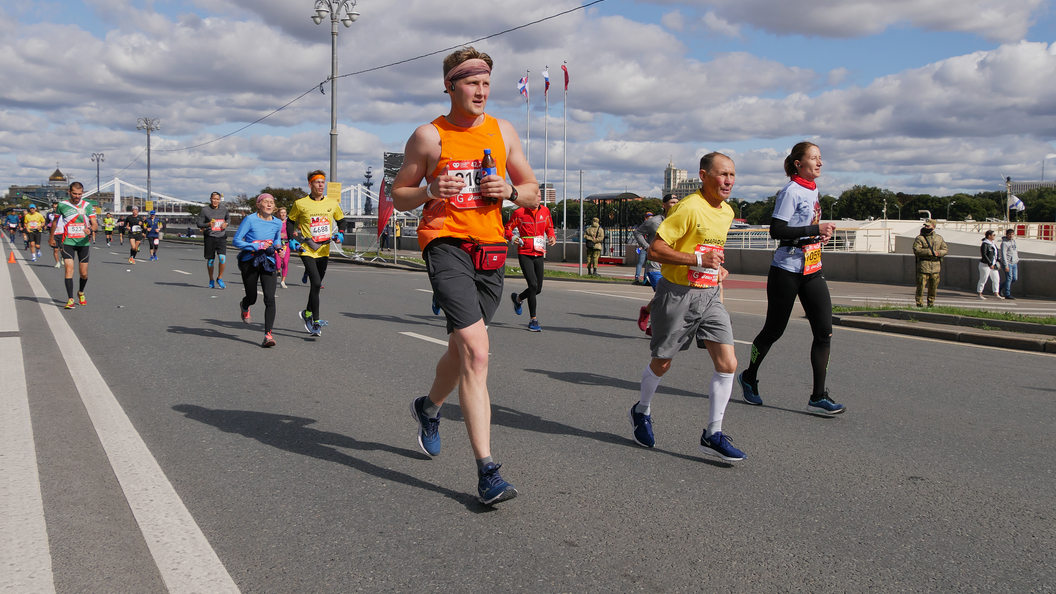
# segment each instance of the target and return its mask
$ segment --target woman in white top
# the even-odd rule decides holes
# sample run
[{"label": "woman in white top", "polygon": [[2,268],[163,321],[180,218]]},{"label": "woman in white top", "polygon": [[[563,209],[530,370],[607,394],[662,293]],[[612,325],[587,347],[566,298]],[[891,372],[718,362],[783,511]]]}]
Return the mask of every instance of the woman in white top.
[{"label": "woman in white top", "polygon": [[791,179],[777,196],[770,228],[770,236],[779,241],[768,276],[767,287],[768,309],[764,326],[753,342],[749,366],[738,378],[746,403],[758,405],[763,404],[758,389],[758,369],[771,347],[782,335],[786,327],[797,296],[808,318],[813,335],[810,358],[813,375],[813,390],[805,410],[815,414],[828,416],[843,413],[846,407],[831,400],[825,385],[832,331],[831,298],[821,268],[821,246],[831,238],[836,228],[834,223],[821,223],[821,210],[815,181],[820,175],[822,164],[819,146],[804,141],[795,145],[784,162],[785,173]]}]

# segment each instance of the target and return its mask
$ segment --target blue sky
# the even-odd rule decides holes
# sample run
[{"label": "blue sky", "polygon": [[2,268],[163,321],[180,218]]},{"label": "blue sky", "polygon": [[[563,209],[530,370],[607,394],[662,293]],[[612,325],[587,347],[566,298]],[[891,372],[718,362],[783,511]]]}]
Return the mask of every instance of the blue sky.
[{"label": "blue sky", "polygon": [[[826,162],[821,184],[831,194],[862,182],[901,191],[937,194],[993,189],[999,175],[1036,180],[1056,133],[1056,85],[1042,83],[1056,74],[1056,29],[1051,0],[846,0],[818,0],[802,7],[769,0],[608,0],[589,8],[477,45],[496,59],[490,112],[510,120],[525,138],[525,113],[514,86],[526,68],[532,71],[531,136],[532,165],[543,178],[543,106],[539,72],[548,64],[553,83],[549,116],[549,180],[559,179],[562,159],[560,63],[568,59],[570,71],[568,169],[583,169],[587,192],[627,188],[645,195],[658,195],[668,160],[689,171],[703,152],[724,149],[738,162],[737,197],[761,200],[782,185],[780,162],[790,145],[807,137],[820,145]],[[0,72],[5,72],[0,105],[0,185],[40,182],[59,164],[82,180],[95,174],[91,152],[106,151],[104,178],[129,164],[141,153],[146,139],[134,129],[136,116],[160,117],[164,125],[155,138],[154,183],[172,195],[197,199],[219,186],[229,193],[254,193],[266,185],[303,186],[303,172],[328,162],[329,97],[314,92],[264,123],[199,149],[172,151],[234,131],[321,82],[329,71],[329,27],[311,24],[311,1],[227,0],[216,2],[101,0],[63,4],[16,0],[0,10]],[[413,128],[446,111],[445,97],[437,91],[440,56],[339,81],[339,182],[358,183],[366,167],[380,168],[382,151],[400,150]],[[340,73],[412,57],[583,5],[571,0],[493,2],[495,18],[469,32],[461,20],[436,19],[447,4],[440,0],[360,0],[360,20],[339,36]],[[137,161],[121,177],[145,177],[145,165]],[[1056,157],[1047,166],[1056,176]]]}]

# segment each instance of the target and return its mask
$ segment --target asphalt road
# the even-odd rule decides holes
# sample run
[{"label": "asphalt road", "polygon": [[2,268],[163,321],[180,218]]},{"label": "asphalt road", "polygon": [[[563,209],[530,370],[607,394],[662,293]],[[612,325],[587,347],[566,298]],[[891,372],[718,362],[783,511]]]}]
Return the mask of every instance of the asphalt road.
[{"label": "asphalt road", "polygon": [[[0,591],[33,592],[50,580],[19,570],[44,559],[55,592],[619,592],[1052,591],[1056,582],[1056,363],[1053,357],[836,327],[828,383],[834,399],[849,406],[846,414],[826,420],[802,412],[810,391],[809,326],[796,315],[760,372],[761,408],[731,400],[723,429],[749,457],[733,466],[700,456],[696,445],[706,420],[710,358],[695,348],[678,356],[652,404],[657,447],[649,451],[631,442],[627,411],[635,402],[649,344],[634,323],[649,288],[546,281],[540,300],[541,334],[526,332],[527,314],[517,317],[505,300],[491,327],[492,452],[521,496],[490,509],[475,502],[476,471],[455,395],[442,409],[443,452],[433,460],[418,450],[407,403],[427,390],[446,338],[444,319],[431,313],[429,283],[421,273],[332,264],[322,290],[323,336],[311,339],[296,318],[308,295],[298,262],[278,295],[277,347],[261,349],[263,303],[252,308],[253,325],[240,322],[237,302],[244,290],[234,266],[229,267],[226,290],[209,290],[199,248],[163,243],[158,262],[127,263],[127,246],[93,249],[87,306],[64,312],[63,279],[47,253],[42,264],[6,264],[12,299],[0,301],[3,319],[18,329],[0,330],[2,345],[20,344],[46,538],[36,543],[30,531],[5,529]],[[763,317],[730,305],[742,370]],[[8,452],[20,447],[15,430],[3,438],[0,465],[32,485],[32,473],[14,469]],[[11,489],[2,491],[6,529],[33,513],[13,514]],[[748,287],[731,298],[758,305],[765,291]],[[2,361],[4,382],[18,375],[17,357]],[[524,289],[524,279],[508,278],[505,292]],[[127,419],[107,408],[106,392]],[[87,362],[77,360],[73,343],[83,347]]]}]

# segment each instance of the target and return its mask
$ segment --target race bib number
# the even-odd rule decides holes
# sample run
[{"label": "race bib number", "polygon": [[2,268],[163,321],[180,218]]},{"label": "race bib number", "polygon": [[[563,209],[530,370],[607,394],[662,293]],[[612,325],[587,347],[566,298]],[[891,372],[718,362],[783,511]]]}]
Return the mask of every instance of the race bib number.
[{"label": "race bib number", "polygon": [[[719,279],[719,269],[715,268],[703,268],[694,266],[690,266],[686,277],[690,286],[700,288],[714,287],[718,285]],[[695,253],[704,254],[715,251],[722,253],[724,249],[723,247],[705,244],[698,244],[695,249]]]},{"label": "race bib number", "polygon": [[28,224],[28,228],[32,231],[36,231],[39,227],[39,222],[37,221],[32,221]]},{"label": "race bib number", "polygon": [[545,236],[534,236],[533,239],[533,249],[538,252],[545,252],[546,244],[546,240]]},{"label": "race bib number", "polygon": [[211,222],[211,231],[223,231],[223,219],[212,219]]},{"label": "race bib number", "polygon": [[133,225],[131,229],[132,233],[138,233],[142,231],[142,227],[139,225]]},{"label": "race bib number", "polygon": [[465,184],[459,195],[449,199],[449,203],[452,207],[462,210],[480,208],[488,205],[485,199],[481,196],[480,187],[482,177],[481,162],[478,158],[477,160],[451,161],[447,167],[448,174],[462,179]]},{"label": "race bib number", "polygon": [[153,244],[154,246],[158,246],[160,243],[160,239],[158,238],[154,238],[153,240]]},{"label": "race bib number", "polygon": [[803,274],[808,275],[816,272],[822,269],[821,254],[821,243],[807,245],[802,247],[804,255],[804,267]]},{"label": "race bib number", "polygon": [[65,233],[67,237],[74,239],[84,238],[86,225],[83,223],[68,223],[65,227]]},{"label": "race bib number", "polygon": [[329,217],[325,216],[312,216],[309,225],[309,233],[313,241],[317,243],[325,243],[330,241],[331,237],[331,227]]}]

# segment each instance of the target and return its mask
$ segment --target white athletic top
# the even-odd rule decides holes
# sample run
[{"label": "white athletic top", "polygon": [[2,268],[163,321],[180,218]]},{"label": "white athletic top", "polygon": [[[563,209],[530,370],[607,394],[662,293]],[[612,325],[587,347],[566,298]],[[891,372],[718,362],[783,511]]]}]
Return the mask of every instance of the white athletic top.
[{"label": "white athletic top", "polygon": [[[818,198],[819,194],[817,189],[811,190],[791,180],[777,195],[773,217],[787,222],[789,227],[799,227],[819,224],[821,219],[821,208]],[[779,247],[775,252],[772,265],[787,271],[795,273],[803,273],[804,257],[803,252],[800,248]]]}]

